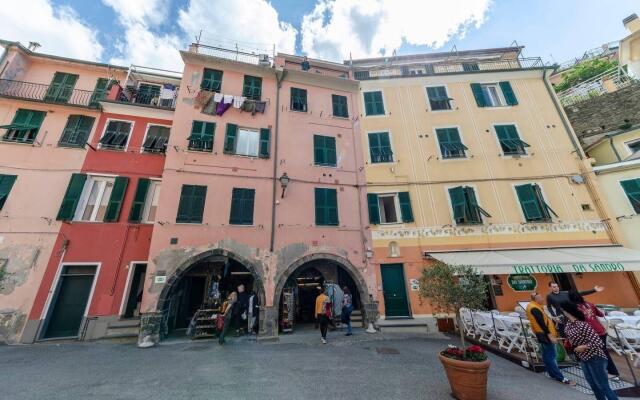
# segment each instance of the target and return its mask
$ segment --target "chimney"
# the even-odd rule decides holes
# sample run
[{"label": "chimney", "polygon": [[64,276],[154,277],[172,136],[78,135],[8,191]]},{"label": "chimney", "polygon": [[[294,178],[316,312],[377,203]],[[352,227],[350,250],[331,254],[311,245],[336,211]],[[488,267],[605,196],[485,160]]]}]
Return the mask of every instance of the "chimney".
[{"label": "chimney", "polygon": [[623,24],[625,28],[630,32],[628,33],[634,33],[638,31],[640,31],[640,20],[637,15],[637,14],[634,13],[623,19]]},{"label": "chimney", "polygon": [[42,46],[37,42],[30,41],[28,46],[28,50],[32,51],[36,51],[37,47],[38,48]]}]

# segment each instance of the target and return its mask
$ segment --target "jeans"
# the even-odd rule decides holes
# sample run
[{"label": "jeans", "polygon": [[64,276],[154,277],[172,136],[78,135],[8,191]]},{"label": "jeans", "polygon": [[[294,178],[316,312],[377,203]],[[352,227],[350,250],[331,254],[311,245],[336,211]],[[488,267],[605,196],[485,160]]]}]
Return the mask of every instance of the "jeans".
[{"label": "jeans", "polygon": [[540,343],[542,350],[542,359],[546,370],[550,377],[556,380],[561,381],[565,379],[563,375],[558,366],[556,359],[557,354],[556,349],[556,344],[552,343]]},{"label": "jeans", "polygon": [[606,369],[607,359],[600,357],[593,357],[586,361],[581,361],[582,369],[586,379],[590,386],[597,400],[618,400],[617,396],[610,387]]},{"label": "jeans", "polygon": [[607,372],[612,375],[617,376],[621,375],[620,374],[614,362],[611,357],[609,352],[607,348],[607,336],[606,334],[601,336],[600,337],[603,343],[603,348],[607,357]]},{"label": "jeans", "polygon": [[323,314],[319,314],[318,317],[319,323],[320,325],[321,335],[323,339],[326,339],[329,320],[327,316]]}]

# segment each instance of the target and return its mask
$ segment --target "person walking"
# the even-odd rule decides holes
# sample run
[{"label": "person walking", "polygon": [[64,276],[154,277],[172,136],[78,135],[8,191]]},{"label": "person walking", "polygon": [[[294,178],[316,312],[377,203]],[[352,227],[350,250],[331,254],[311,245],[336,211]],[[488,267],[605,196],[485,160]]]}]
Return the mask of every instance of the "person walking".
[{"label": "person walking", "polygon": [[351,314],[353,310],[352,299],[349,289],[345,286],[343,289],[343,296],[341,316],[341,321],[347,325],[347,331],[346,336],[350,336],[353,335],[352,329],[351,318]]},{"label": "person walking", "polygon": [[237,298],[237,293],[234,291],[229,294],[226,301],[226,307],[223,312],[224,324],[222,331],[219,335],[218,343],[222,346],[225,342],[225,337],[231,327],[231,325],[235,323],[235,313]]},{"label": "person walking", "polygon": [[315,304],[315,311],[316,317],[319,323],[321,332],[321,340],[323,344],[327,343],[326,336],[327,338],[327,332],[330,316],[331,318],[331,303],[329,298],[326,294],[326,287],[322,286],[321,293],[317,296]]},{"label": "person walking", "polygon": [[562,383],[574,386],[575,382],[565,378],[558,366],[556,358],[557,354],[556,346],[557,340],[557,332],[553,323],[544,311],[542,303],[543,299],[542,295],[534,291],[531,295],[531,301],[528,305],[526,311],[526,315],[531,325],[531,328],[537,339],[540,345],[542,353],[542,360],[546,370],[550,377]]},{"label": "person walking", "polygon": [[619,372],[607,348],[607,333],[605,328],[598,319],[598,317],[604,317],[604,313],[593,304],[587,301],[581,296],[579,292],[573,290],[569,292],[569,301],[577,305],[578,310],[584,315],[584,321],[589,324],[600,338],[603,345],[603,350],[607,357],[607,371],[612,381],[620,381]]},{"label": "person walking", "polygon": [[571,302],[566,302],[561,305],[563,312],[567,319],[564,332],[566,337],[574,348],[576,356],[580,362],[584,375],[592,390],[597,400],[618,400],[617,396],[610,387],[606,369],[607,363],[607,357],[602,345],[602,341],[596,332],[589,323],[585,322],[585,317],[579,309],[577,305]]}]

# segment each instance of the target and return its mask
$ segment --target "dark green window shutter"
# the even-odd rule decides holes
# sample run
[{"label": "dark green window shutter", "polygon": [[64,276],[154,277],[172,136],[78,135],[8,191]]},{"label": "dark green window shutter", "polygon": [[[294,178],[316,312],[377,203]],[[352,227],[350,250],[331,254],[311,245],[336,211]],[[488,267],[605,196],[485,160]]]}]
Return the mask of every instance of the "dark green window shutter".
[{"label": "dark green window shutter", "polygon": [[339,95],[332,95],[332,102],[333,116],[338,117],[348,118],[348,114],[347,97]]},{"label": "dark green window shutter", "polygon": [[115,178],[114,188],[113,187],[104,218],[104,222],[118,222],[119,217],[128,184],[129,178],[123,176],[119,176]]},{"label": "dark green window shutter", "polygon": [[17,177],[16,175],[0,175],[0,209],[1,211],[7,199]]},{"label": "dark green window shutter", "polygon": [[249,99],[258,101],[261,100],[262,78],[246,75],[244,76],[243,91],[243,96]]},{"label": "dark green window shutter", "polygon": [[238,188],[234,188],[232,192],[232,197],[229,223],[236,225],[253,225],[253,219],[255,195],[255,189]]},{"label": "dark green window shutter", "polygon": [[215,123],[194,120],[192,123],[192,128],[190,136],[188,137],[189,143],[189,150],[198,151],[203,151],[212,152],[213,148],[214,135],[215,127]]},{"label": "dark green window shutter", "polygon": [[384,115],[385,113],[383,100],[381,91],[377,91],[373,92],[364,92],[365,111],[365,115],[369,116],[372,115]]},{"label": "dark green window shutter", "polygon": [[203,72],[203,78],[201,82],[200,88],[204,90],[219,92],[221,91],[221,85],[223,73],[222,71],[211,69],[205,68]]},{"label": "dark green window shutter", "polygon": [[72,95],[78,76],[79,75],[56,72],[48,89],[43,100],[48,102],[65,103],[69,101]]},{"label": "dark green window shutter", "polygon": [[441,153],[444,158],[462,158],[466,156],[465,152],[468,148],[463,144],[462,144],[458,129],[456,128],[438,128],[436,132]]},{"label": "dark green window shutter", "polygon": [[337,194],[337,189],[315,188],[315,203],[316,225],[327,226],[336,226],[339,224],[338,217]]},{"label": "dark green window shutter", "polygon": [[526,221],[537,221],[545,219],[544,215],[537,198],[536,193],[532,184],[525,184],[516,186],[516,192],[525,217]]},{"label": "dark green window shutter", "polygon": [[262,128],[260,131],[259,155],[259,157],[264,158],[269,158],[270,154],[270,129],[266,128]]},{"label": "dark green window shutter", "polygon": [[449,191],[454,217],[454,221],[457,223],[462,223],[466,222],[466,217],[467,213],[466,211],[467,207],[464,189],[461,185],[458,187],[450,188]]},{"label": "dark green window shutter", "polygon": [[99,106],[99,101],[100,101],[106,98],[109,86],[110,79],[104,78],[98,78],[93,92],[90,100],[89,107],[96,108]]},{"label": "dark green window shutter", "polygon": [[236,147],[236,138],[237,134],[238,126],[234,124],[228,123],[227,125],[225,139],[223,153],[234,154]]},{"label": "dark green window shutter", "polygon": [[508,105],[517,105],[518,103],[517,99],[510,83],[511,82],[506,81],[498,82],[504,97]]},{"label": "dark green window shutter", "polygon": [[191,185],[183,185],[181,191],[181,195],[176,219],[176,223],[202,223],[207,190],[207,186]]},{"label": "dark green window shutter", "polygon": [[82,115],[70,115],[59,141],[59,145],[63,146],[82,147],[87,143],[95,118]]},{"label": "dark green window shutter", "polygon": [[336,139],[333,137],[318,135],[314,135],[314,162],[316,165],[335,166],[337,165],[336,147]]},{"label": "dark green window shutter", "polygon": [[442,86],[436,87],[426,87],[431,110],[433,111],[442,110],[450,110],[451,108],[450,100],[446,90],[446,87]]},{"label": "dark green window shutter", "polygon": [[377,194],[368,193],[367,196],[368,207],[369,219],[370,224],[380,224],[379,200]]},{"label": "dark green window shutter", "polygon": [[414,219],[411,205],[409,192],[399,192],[398,195],[402,219],[403,222],[414,222]]},{"label": "dark green window shutter", "polygon": [[636,213],[640,214],[640,178],[623,181],[619,182],[632,205],[633,208]]},{"label": "dark green window shutter", "polygon": [[0,126],[7,130],[3,138],[4,140],[23,143],[33,143],[38,133],[42,123],[46,115],[46,112],[26,109],[18,109],[10,125]]},{"label": "dark green window shutter", "polygon": [[466,203],[467,223],[482,223],[482,220],[479,206],[476,198],[474,189],[471,187],[464,187],[464,191],[466,199]]},{"label": "dark green window shutter", "polygon": [[144,208],[145,202],[150,185],[151,180],[146,178],[139,178],[134,198],[130,212],[128,220],[133,223],[140,223],[142,219],[142,215]]},{"label": "dark green window shutter", "polygon": [[391,148],[389,135],[388,132],[380,132],[376,133],[368,133],[371,163],[378,163],[393,162],[393,153]]},{"label": "dark green window shutter", "polygon": [[74,216],[80,197],[82,193],[87,176],[86,174],[74,173],[71,178],[56,218],[58,220],[65,221],[72,220]]},{"label": "dark green window shutter", "polygon": [[472,83],[471,86],[472,91],[476,102],[478,107],[485,107],[486,103],[483,91],[481,85],[477,83]]},{"label": "dark green window shutter", "polygon": [[541,190],[540,186],[536,184],[533,184],[533,188],[540,208],[541,209],[546,220],[551,220],[551,213],[557,218],[558,214],[551,208],[545,200]]},{"label": "dark green window shutter", "polygon": [[307,90],[298,88],[291,87],[290,98],[291,96],[290,104],[291,110],[303,112],[307,112]]}]

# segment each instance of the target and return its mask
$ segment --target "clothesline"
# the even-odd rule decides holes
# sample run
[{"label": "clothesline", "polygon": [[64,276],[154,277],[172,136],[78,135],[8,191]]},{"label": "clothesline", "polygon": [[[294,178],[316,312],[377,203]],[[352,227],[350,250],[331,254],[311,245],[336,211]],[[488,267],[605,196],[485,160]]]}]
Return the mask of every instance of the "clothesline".
[{"label": "clothesline", "polygon": [[220,116],[224,114],[229,108],[233,107],[242,111],[251,112],[253,116],[256,112],[264,113],[266,106],[266,101],[261,101],[249,99],[243,96],[238,96],[219,93],[206,90],[200,90],[196,95],[194,99],[194,108],[201,108],[203,113],[207,114]]}]

